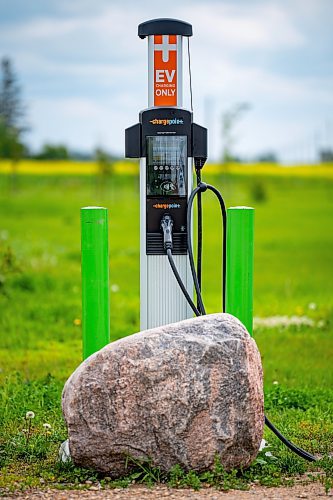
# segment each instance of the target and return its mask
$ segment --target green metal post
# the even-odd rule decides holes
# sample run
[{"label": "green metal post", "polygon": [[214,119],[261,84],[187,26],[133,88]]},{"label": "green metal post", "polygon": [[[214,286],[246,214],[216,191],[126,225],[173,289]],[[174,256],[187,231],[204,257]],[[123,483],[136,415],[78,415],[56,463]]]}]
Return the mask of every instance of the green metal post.
[{"label": "green metal post", "polygon": [[254,249],[254,209],[250,207],[231,207],[227,209],[227,227],[226,280],[226,311],[238,318],[252,335],[253,331],[253,271]]},{"label": "green metal post", "polygon": [[106,208],[100,207],[85,207],[81,209],[81,250],[82,258],[81,262],[82,278],[82,320],[83,342],[83,358],[85,359],[89,356],[103,347],[110,342],[109,270],[108,245],[108,212]]}]

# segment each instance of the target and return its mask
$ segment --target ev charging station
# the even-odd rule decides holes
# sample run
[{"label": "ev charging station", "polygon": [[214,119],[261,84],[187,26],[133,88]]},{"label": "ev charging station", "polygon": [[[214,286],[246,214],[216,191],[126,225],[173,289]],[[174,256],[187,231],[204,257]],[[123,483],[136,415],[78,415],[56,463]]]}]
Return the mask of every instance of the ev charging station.
[{"label": "ev charging station", "polygon": [[[253,311],[253,246],[254,210],[249,207],[230,207],[226,210],[222,195],[214,186],[201,182],[201,169],[207,160],[207,129],[192,122],[192,112],[182,107],[183,87],[183,39],[192,36],[192,26],[188,23],[173,19],[155,19],[140,24],[138,28],[139,38],[148,38],[148,108],[140,112],[139,122],[125,130],[125,157],[130,158],[140,158],[140,328],[144,330],[183,320],[193,316],[193,311],[197,316],[206,314],[201,292],[202,215],[201,194],[208,190],[214,193],[219,202],[222,216],[223,251],[222,268],[222,310],[234,315],[243,323],[252,335]],[[265,415],[265,424],[290,450],[308,461],[316,461],[316,457],[287,440]],[[197,269],[194,265],[192,235],[192,209],[195,196],[198,202],[198,226]],[[197,177],[197,186],[192,190],[193,166]],[[197,295],[197,306],[193,301],[193,289]]]},{"label": "ev charging station", "polygon": [[172,274],[166,253],[161,226],[163,215],[171,216],[164,223],[171,224],[173,250],[172,254],[181,279],[189,293],[192,297],[193,283],[188,257],[187,238],[187,203],[192,190],[193,160],[203,164],[207,157],[207,129],[192,122],[192,112],[183,108],[183,38],[192,36],[192,26],[186,22],[170,19],[157,19],[141,23],[138,28],[138,34],[141,39],[148,38],[148,108],[140,112],[139,123],[125,130],[125,157],[130,158],[140,158],[140,324],[141,330],[179,321],[193,316],[192,310],[181,289]]}]

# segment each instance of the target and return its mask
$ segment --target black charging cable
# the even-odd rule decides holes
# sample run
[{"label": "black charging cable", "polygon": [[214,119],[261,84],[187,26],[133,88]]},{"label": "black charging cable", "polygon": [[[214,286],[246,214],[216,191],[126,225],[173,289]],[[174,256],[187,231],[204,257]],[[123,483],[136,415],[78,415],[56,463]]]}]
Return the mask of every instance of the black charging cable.
[{"label": "black charging cable", "polygon": [[196,196],[200,196],[200,203],[201,201],[201,193],[209,190],[215,194],[219,202],[222,218],[222,288],[222,311],[225,311],[226,282],[225,278],[226,274],[226,240],[227,220],[225,203],[221,194],[214,186],[201,182],[201,177],[197,172],[197,180],[199,175],[199,183],[196,188],[192,191],[188,201],[187,216],[187,243],[190,266],[197,297],[198,307],[202,314],[206,314],[202,298],[201,285],[201,273],[202,251],[202,209],[200,206],[200,213],[198,209],[198,248],[197,261],[200,265],[200,282],[195,268],[191,238],[192,230],[192,215],[193,203]]},{"label": "black charging cable", "polygon": [[[201,181],[201,167],[196,168],[197,186],[192,192],[188,200],[187,217],[187,240],[188,252],[192,276],[197,297],[197,307],[193,302],[180,276],[174,261],[172,251],[173,246],[172,239],[173,220],[169,214],[165,214],[162,218],[161,223],[161,228],[163,232],[164,242],[164,246],[171,268],[178,283],[188,303],[196,316],[206,315],[201,289],[202,267],[202,204],[201,193],[210,190],[215,194],[219,201],[222,217],[223,250],[222,265],[222,311],[225,312],[226,276],[226,235],[227,221],[225,204],[221,193],[213,186],[206,184]],[[280,440],[284,444],[293,452],[307,461],[317,461],[316,457],[303,449],[298,447],[286,438],[270,421],[265,414],[265,424]],[[195,268],[191,236],[191,228],[193,204],[195,197],[197,197],[198,205],[198,235],[197,258],[197,271]]]},{"label": "black charging cable", "polygon": [[265,414],[265,423],[268,428],[280,439],[280,441],[292,451],[299,456],[308,461],[312,462],[317,461],[317,458],[313,455],[306,451],[301,448],[298,447],[286,438],[270,421]]},{"label": "black charging cable", "polygon": [[[198,230],[197,237],[197,277],[200,291],[201,293],[202,275],[202,234],[203,230],[202,217],[202,200],[201,191],[199,191],[197,195],[197,232]],[[201,184],[201,170],[196,170],[197,185]],[[199,307],[199,301],[197,298],[197,307]]]}]

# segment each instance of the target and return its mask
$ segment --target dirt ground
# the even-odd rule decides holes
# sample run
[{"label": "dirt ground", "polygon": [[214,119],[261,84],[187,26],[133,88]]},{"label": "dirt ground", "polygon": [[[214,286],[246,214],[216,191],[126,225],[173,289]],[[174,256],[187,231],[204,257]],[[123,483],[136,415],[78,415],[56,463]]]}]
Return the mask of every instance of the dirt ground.
[{"label": "dirt ground", "polygon": [[247,491],[231,490],[227,492],[218,491],[210,487],[197,491],[186,489],[173,489],[163,485],[153,487],[151,489],[141,485],[135,485],[126,489],[98,490],[98,486],[94,486],[87,490],[30,490],[29,492],[19,493],[5,496],[2,498],[13,499],[11,498],[26,499],[75,500],[79,499],[100,500],[108,499],[115,500],[145,500],[174,499],[183,500],[187,499],[196,500],[238,500],[256,499],[285,500],[300,499],[333,498],[333,489],[326,495],[323,485],[318,482],[307,484],[299,484],[292,487],[284,488],[266,488],[254,485]]}]

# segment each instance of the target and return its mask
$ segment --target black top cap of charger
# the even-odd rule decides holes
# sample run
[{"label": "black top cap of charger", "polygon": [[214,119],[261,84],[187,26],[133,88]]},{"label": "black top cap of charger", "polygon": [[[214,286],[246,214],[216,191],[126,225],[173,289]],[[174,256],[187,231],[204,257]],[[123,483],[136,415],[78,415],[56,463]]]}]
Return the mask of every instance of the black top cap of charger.
[{"label": "black top cap of charger", "polygon": [[138,36],[142,39],[150,35],[180,35],[189,37],[192,36],[192,25],[186,22],[180,20],[167,18],[159,18],[157,19],[149,20],[140,24],[138,27]]}]

